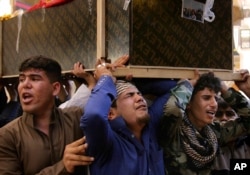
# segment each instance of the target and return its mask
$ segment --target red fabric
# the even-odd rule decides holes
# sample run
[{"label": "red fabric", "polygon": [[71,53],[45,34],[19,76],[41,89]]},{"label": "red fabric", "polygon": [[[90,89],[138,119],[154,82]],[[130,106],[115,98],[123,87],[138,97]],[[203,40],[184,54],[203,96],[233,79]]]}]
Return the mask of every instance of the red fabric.
[{"label": "red fabric", "polygon": [[27,10],[28,12],[41,8],[47,8],[55,6],[64,4],[69,2],[73,0],[41,0],[36,4],[32,6],[32,7]]}]

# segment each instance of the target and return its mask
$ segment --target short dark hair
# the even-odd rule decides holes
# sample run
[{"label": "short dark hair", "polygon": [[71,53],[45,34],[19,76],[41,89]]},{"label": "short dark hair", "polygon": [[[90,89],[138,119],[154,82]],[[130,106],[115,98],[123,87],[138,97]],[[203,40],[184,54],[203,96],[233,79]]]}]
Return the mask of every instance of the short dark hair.
[{"label": "short dark hair", "polygon": [[40,55],[38,56],[33,56],[27,59],[22,62],[19,68],[19,72],[22,72],[31,68],[39,69],[44,70],[50,81],[50,82],[54,82],[58,81],[60,82],[62,77],[61,72],[62,71],[61,68],[60,64],[56,61],[54,59],[50,58]]},{"label": "short dark hair", "polygon": [[229,103],[228,103],[221,97],[217,99],[218,109],[225,109],[229,107],[231,107]]},{"label": "short dark hair", "polygon": [[217,77],[215,77],[214,73],[210,72],[202,74],[195,85],[192,93],[191,100],[193,99],[193,98],[197,93],[198,92],[205,89],[206,88],[207,88],[215,92],[216,93],[220,92],[221,90],[221,80]]}]

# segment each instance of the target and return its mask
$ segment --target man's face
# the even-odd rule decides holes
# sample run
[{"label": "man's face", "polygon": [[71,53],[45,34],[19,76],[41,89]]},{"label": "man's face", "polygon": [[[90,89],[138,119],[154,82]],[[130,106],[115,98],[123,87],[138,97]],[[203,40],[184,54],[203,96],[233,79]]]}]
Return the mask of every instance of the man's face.
[{"label": "man's face", "polygon": [[188,108],[188,116],[193,125],[199,130],[201,129],[208,124],[210,124],[213,122],[217,108],[217,94],[213,91],[207,88],[205,88],[205,89],[198,92],[195,95],[192,101],[190,101]]},{"label": "man's face", "polygon": [[230,120],[234,120],[238,117],[234,110],[230,107],[226,107],[228,108],[218,108],[217,113],[216,111],[215,120],[213,121],[218,121],[222,123],[226,123],[225,122]]},{"label": "man's face", "polygon": [[54,103],[54,98],[58,93],[60,89],[60,87],[59,82],[51,83],[48,78],[46,74],[43,70],[31,68],[19,74],[19,80],[18,91],[23,111],[36,115],[43,115],[43,113],[47,112],[47,109],[51,109],[53,107]]},{"label": "man's face", "polygon": [[140,93],[136,87],[128,87],[124,92],[119,95],[116,102],[117,106],[117,114],[123,117],[129,127],[137,126],[139,124],[145,125],[148,122],[149,118],[147,104],[141,93]]}]

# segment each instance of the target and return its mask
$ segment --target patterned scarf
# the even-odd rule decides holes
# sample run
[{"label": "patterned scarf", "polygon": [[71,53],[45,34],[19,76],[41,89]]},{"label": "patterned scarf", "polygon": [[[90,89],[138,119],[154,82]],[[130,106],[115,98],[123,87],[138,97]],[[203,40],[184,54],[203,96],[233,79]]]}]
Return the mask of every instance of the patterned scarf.
[{"label": "patterned scarf", "polygon": [[195,168],[196,169],[201,169],[211,164],[215,157],[218,146],[218,143],[217,138],[215,134],[212,129],[208,126],[205,126],[202,131],[202,134],[195,129],[185,114],[184,121],[181,126],[182,138],[182,142],[184,150],[190,160],[190,161],[187,162],[190,163],[191,167]]}]

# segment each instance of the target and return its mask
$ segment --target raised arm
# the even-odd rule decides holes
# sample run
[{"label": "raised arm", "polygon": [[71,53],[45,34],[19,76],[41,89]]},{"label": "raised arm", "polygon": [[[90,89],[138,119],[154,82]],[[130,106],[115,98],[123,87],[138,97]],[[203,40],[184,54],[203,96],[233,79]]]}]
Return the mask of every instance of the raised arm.
[{"label": "raised arm", "polygon": [[188,104],[192,94],[193,88],[193,87],[200,76],[198,71],[196,70],[195,70],[193,79],[189,80],[188,79],[180,80],[175,87],[171,89],[171,91],[170,96],[168,100],[165,104],[163,113],[164,113],[160,121],[160,131],[161,135],[159,136],[160,140],[160,144],[164,147],[169,144],[169,143],[175,135],[174,133],[177,133],[177,131],[179,127],[184,116],[187,104]]},{"label": "raised arm", "polygon": [[[221,94],[225,101],[230,104],[230,105],[236,112],[239,116],[246,117],[250,116],[250,103],[249,99],[244,96],[238,91],[233,88],[231,88],[227,87],[225,83],[222,83],[222,94]],[[235,83],[241,91],[245,93],[246,95],[250,95],[250,79],[249,72],[246,70],[241,70],[242,81],[235,81]]]},{"label": "raised arm", "polygon": [[99,153],[103,153],[103,149],[104,150],[111,147],[113,136],[112,131],[108,120],[108,116],[112,102],[116,97],[116,88],[115,84],[116,78],[112,76],[112,71],[115,71],[116,68],[124,65],[128,60],[128,56],[126,55],[117,59],[113,64],[107,63],[104,64],[100,59],[97,60],[96,67],[94,74],[95,80],[96,78],[97,83],[91,92],[90,97],[85,107],[84,115],[81,118],[80,125],[84,132],[86,136],[88,145],[89,145],[88,150],[89,155],[96,157]]},{"label": "raised arm", "polygon": [[81,119],[80,125],[83,131],[86,136],[88,145],[89,145],[88,150],[89,155],[95,157],[105,149],[111,145],[112,133],[108,120],[108,116],[112,101],[116,98],[116,89],[114,83],[115,79],[112,75],[111,71],[106,68],[106,66],[97,66],[95,72],[95,78],[97,79],[97,83],[92,91],[89,99],[86,105],[84,114]]},{"label": "raised arm", "polygon": [[[244,95],[234,88],[230,87],[229,87],[224,83],[226,82],[222,82],[222,86],[221,95],[225,101],[232,107],[239,117],[234,120],[230,120],[226,122],[221,125],[220,124],[215,122],[213,126],[211,127],[215,127],[214,130],[217,134],[220,141],[218,142],[222,145],[227,144],[227,143],[235,140],[241,136],[248,134],[246,133],[250,131],[250,102]],[[239,87],[244,88],[245,86],[246,81],[239,81],[241,82],[236,82],[234,83],[239,85]],[[246,74],[242,74],[243,78]]]},{"label": "raised arm", "polygon": [[78,78],[86,81],[86,83],[81,83],[81,84],[77,89],[70,99],[60,105],[59,108],[64,108],[74,106],[78,106],[82,108],[83,109],[90,95],[91,91],[95,85],[96,83],[96,81],[92,73],[88,72],[86,72],[83,65],[79,62],[78,62],[74,64],[74,68],[72,71],[73,74]]}]

